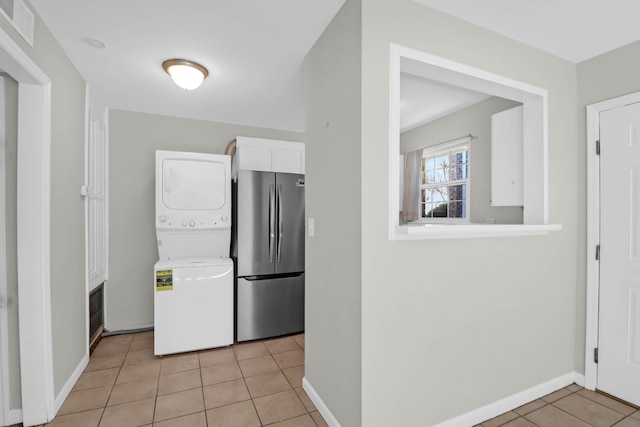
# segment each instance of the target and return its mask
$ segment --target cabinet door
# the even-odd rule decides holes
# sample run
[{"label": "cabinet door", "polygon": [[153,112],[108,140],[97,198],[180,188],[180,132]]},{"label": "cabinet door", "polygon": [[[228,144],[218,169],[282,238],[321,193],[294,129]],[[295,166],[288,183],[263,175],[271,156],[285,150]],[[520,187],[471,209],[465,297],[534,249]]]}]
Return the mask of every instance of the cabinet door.
[{"label": "cabinet door", "polygon": [[274,148],[271,153],[272,165],[272,169],[274,172],[297,173],[303,173],[302,167],[303,163],[302,151],[298,150],[293,150],[278,148]]},{"label": "cabinet door", "polygon": [[252,145],[239,145],[236,153],[238,164],[238,169],[243,170],[272,171],[271,148]]},{"label": "cabinet door", "polygon": [[523,206],[523,107],[519,106],[499,113],[493,114],[491,120],[491,206]]}]

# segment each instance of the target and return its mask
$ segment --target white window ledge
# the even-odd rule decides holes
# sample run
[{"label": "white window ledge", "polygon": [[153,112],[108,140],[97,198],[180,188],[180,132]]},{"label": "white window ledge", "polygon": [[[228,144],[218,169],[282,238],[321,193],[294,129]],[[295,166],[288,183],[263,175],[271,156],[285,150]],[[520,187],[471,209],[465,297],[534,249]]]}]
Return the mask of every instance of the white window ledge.
[{"label": "white window ledge", "polygon": [[523,236],[545,235],[552,231],[558,231],[562,229],[562,224],[410,224],[397,227],[391,239],[396,240],[446,239],[459,238],[494,237]]}]

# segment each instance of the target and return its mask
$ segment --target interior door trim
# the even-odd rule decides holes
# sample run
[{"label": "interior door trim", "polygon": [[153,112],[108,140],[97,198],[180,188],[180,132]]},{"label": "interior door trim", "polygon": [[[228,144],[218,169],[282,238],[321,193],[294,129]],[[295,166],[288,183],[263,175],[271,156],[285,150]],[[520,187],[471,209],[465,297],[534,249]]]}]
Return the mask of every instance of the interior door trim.
[{"label": "interior door trim", "polygon": [[17,229],[18,247],[18,266],[20,353],[22,397],[22,422],[26,425],[35,425],[50,421],[55,414],[51,316],[50,273],[50,206],[51,192],[50,185],[51,163],[51,80],[5,31],[0,28],[0,66],[18,82],[18,146],[17,209],[19,221]]},{"label": "interior door trim", "polygon": [[[6,257],[6,193],[5,188],[6,184],[5,175],[6,177],[5,158],[6,142],[0,148],[0,196],[0,422],[3,425],[9,425],[7,418],[9,411],[9,365],[8,360],[9,356],[8,329],[8,307]],[[5,115],[6,110],[5,87],[5,78],[0,76],[0,138],[6,139]]]},{"label": "interior door trim", "polygon": [[597,380],[598,366],[594,359],[594,349],[598,347],[599,303],[599,263],[596,259],[596,249],[600,242],[600,178],[599,157],[596,151],[596,143],[599,139],[600,131],[600,113],[605,111],[640,102],[640,91],[631,94],[588,105],[586,109],[587,122],[587,222],[586,263],[586,279],[587,283],[586,296],[585,358],[585,389],[595,390],[597,386]]}]

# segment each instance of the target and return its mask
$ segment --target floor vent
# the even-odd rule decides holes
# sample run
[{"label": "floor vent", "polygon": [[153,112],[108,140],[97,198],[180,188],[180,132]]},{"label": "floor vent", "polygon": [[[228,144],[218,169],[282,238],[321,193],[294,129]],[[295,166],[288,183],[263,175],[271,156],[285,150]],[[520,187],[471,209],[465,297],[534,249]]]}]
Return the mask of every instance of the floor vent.
[{"label": "floor vent", "polygon": [[90,353],[96,347],[101,337],[104,327],[104,284],[99,284],[89,295],[89,314],[90,318],[89,333],[89,341]]}]

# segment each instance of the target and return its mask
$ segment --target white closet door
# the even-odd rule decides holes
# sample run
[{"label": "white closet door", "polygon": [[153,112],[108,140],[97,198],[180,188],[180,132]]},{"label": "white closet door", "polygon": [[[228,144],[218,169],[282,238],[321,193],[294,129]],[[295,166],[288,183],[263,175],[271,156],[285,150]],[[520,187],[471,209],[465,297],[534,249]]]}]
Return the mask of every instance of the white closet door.
[{"label": "white closet door", "polygon": [[86,194],[87,253],[89,292],[105,281],[107,261],[107,133],[107,113],[105,109],[100,107],[98,103],[91,99],[89,109],[89,130],[87,151],[86,172],[87,177],[85,190]]},{"label": "white closet door", "polygon": [[636,103],[600,113],[600,132],[601,152],[600,159],[601,183],[600,206],[601,216],[600,235],[601,241],[600,262],[598,371],[597,388],[616,397],[640,406],[640,104]]}]

